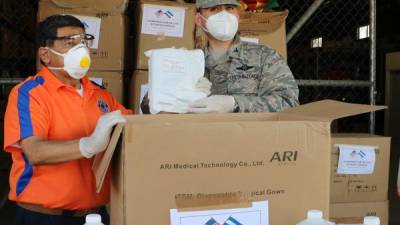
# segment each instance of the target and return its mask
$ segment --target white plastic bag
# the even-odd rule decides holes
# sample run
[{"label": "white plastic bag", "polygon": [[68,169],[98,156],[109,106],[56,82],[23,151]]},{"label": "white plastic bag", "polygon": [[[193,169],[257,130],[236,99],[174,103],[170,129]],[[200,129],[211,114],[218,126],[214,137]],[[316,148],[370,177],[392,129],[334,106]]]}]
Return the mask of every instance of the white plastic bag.
[{"label": "white plastic bag", "polygon": [[204,54],[202,50],[191,50],[168,48],[158,49],[147,51],[145,55],[149,57],[149,92],[148,92],[150,112],[152,114],[156,114],[163,111],[165,112],[184,113],[188,112],[188,104],[199,99],[207,97],[207,93],[203,92],[196,88],[196,84],[201,77],[203,77],[205,65],[204,58]]}]

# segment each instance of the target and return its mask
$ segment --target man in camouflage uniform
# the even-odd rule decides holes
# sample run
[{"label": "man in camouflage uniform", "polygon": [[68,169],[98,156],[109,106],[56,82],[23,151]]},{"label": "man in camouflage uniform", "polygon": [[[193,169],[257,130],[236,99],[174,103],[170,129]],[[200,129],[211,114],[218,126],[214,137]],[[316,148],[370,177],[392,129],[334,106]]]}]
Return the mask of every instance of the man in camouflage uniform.
[{"label": "man in camouflage uniform", "polygon": [[[192,103],[189,110],[191,113],[229,112],[270,112],[281,111],[287,108],[298,105],[298,87],[292,73],[289,68],[286,62],[275,50],[263,45],[241,41],[237,32],[237,22],[233,16],[239,19],[239,0],[197,0],[196,3],[198,10],[196,17],[196,24],[203,28],[207,36],[208,41],[207,45],[204,49],[206,66],[205,75],[212,83],[211,90],[211,96]],[[232,38],[229,38],[229,30],[233,30]],[[214,15],[219,18],[210,18]],[[220,33],[226,30],[225,34]]]}]

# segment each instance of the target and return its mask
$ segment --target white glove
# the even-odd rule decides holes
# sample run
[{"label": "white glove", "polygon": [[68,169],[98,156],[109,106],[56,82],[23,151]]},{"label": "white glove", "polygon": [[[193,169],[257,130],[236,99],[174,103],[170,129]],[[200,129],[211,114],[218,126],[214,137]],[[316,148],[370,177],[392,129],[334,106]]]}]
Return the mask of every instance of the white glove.
[{"label": "white glove", "polygon": [[111,133],[113,126],[119,123],[124,123],[127,121],[123,117],[120,110],[119,110],[104,114],[98,119],[96,127],[92,134],[90,136],[81,138],[79,141],[79,146],[81,154],[86,158],[90,158],[94,155],[105,150],[109,142]]},{"label": "white glove", "polygon": [[233,112],[235,104],[235,100],[232,96],[224,95],[212,95],[212,96],[198,100],[188,105],[190,107],[188,111],[192,113],[226,113]]},{"label": "white glove", "polygon": [[195,86],[197,90],[202,92],[206,94],[208,96],[209,96],[211,92],[210,90],[212,85],[210,81],[205,77],[201,77],[197,82],[195,85]]}]

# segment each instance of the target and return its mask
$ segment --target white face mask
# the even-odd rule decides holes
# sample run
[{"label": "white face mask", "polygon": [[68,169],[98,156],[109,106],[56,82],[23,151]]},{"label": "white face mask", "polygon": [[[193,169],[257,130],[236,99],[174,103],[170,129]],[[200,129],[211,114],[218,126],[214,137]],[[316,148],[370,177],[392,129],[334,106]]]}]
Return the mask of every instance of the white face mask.
[{"label": "white face mask", "polygon": [[64,67],[48,67],[49,69],[56,70],[63,70],[67,72],[72,78],[76,79],[80,79],[86,75],[89,69],[91,62],[89,51],[89,49],[83,44],[78,44],[65,53],[60,53],[52,49],[48,48],[49,50],[58,55],[63,57],[64,59]]},{"label": "white face mask", "polygon": [[234,15],[223,10],[224,11],[222,11],[207,18],[206,18],[201,15],[200,16],[204,18],[207,22],[206,23],[206,29],[202,28],[207,32],[208,32],[216,39],[222,41],[228,41],[233,39],[238,30],[238,18]]}]

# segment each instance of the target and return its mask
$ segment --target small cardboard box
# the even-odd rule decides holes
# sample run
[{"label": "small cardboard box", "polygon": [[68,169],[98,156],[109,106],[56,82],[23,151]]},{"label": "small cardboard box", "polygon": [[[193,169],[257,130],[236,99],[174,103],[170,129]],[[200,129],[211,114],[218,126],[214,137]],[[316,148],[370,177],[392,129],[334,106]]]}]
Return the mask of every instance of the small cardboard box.
[{"label": "small cardboard box", "polygon": [[194,4],[187,4],[170,1],[145,1],[143,2],[138,2],[137,11],[138,18],[137,31],[137,41],[136,45],[137,61],[136,69],[144,70],[148,69],[148,58],[143,54],[147,51],[153,49],[174,47],[179,48],[194,49],[194,37],[195,23],[194,18],[196,9]]},{"label": "small cardboard box", "polygon": [[286,18],[288,15],[288,11],[282,11],[280,12],[264,12],[260,13],[246,12],[241,13],[240,18],[239,26],[240,36],[245,40],[254,42],[262,44],[274,49],[279,53],[285,58],[287,58],[286,35]]},{"label": "small cardboard box", "polygon": [[[389,160],[390,156],[390,138],[381,136],[366,134],[334,134],[332,137],[332,158],[331,166],[332,164],[331,183],[331,203],[360,202],[384,201],[388,199]],[[339,144],[365,146],[372,146],[376,147],[376,155],[374,171],[371,175],[353,175],[337,174],[337,170],[339,153]]]},{"label": "small cardboard box", "polygon": [[148,82],[148,71],[146,70],[136,70],[132,75],[130,82],[129,93],[129,99],[130,97],[129,103],[129,107],[134,110],[135,115],[136,114],[140,114],[140,97],[142,97],[143,92],[145,92],[143,85],[146,85]]},{"label": "small cardboard box", "polygon": [[330,220],[334,222],[338,225],[352,225],[350,224],[359,225],[363,225],[363,217],[368,216],[378,216],[380,219],[380,225],[389,225],[389,201],[382,201],[380,202],[373,202],[351,203],[336,203],[330,204]]},{"label": "small cardboard box", "polygon": [[83,20],[86,27],[86,32],[94,35],[98,44],[94,46],[90,49],[90,53],[92,61],[90,70],[95,71],[122,71],[124,68],[126,21],[126,17],[118,11],[102,11],[96,10],[91,7],[87,8],[69,8],[64,5],[62,0],[44,0],[39,2],[38,20],[41,21],[50,16],[56,14],[70,14],[76,16],[80,19]]},{"label": "small cardboard box", "polygon": [[89,78],[93,81],[107,89],[116,99],[119,103],[123,104],[123,76],[122,72],[91,72],[90,70],[89,74]]},{"label": "small cardboard box", "polygon": [[330,159],[331,146],[330,123],[334,119],[385,108],[386,107],[343,103],[326,100],[289,109],[280,113],[266,113],[208,114],[204,115],[186,114],[138,115],[127,116],[128,123],[116,127],[107,150],[96,156],[93,168],[99,191],[113,154],[114,154],[111,187],[111,223],[121,225],[170,224],[170,209],[176,208],[180,210],[195,209],[228,208],[247,206],[253,201],[268,200],[270,224],[277,225],[295,224],[304,218],[308,209],[323,209],[324,215],[329,216]]}]

